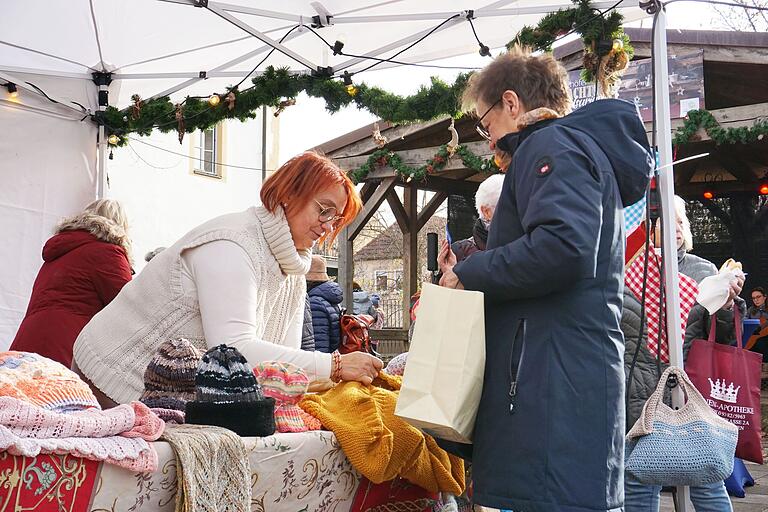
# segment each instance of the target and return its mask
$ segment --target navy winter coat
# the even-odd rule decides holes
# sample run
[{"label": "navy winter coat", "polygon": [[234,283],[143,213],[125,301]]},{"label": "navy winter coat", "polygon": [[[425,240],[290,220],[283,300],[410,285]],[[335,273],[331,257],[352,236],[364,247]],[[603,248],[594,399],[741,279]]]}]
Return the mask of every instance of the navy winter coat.
[{"label": "navy winter coat", "polygon": [[327,281],[311,289],[308,293],[312,315],[315,344],[315,350],[329,353],[338,349],[340,342],[340,304],[342,300],[342,289],[336,282]]},{"label": "navy winter coat", "polygon": [[644,127],[633,104],[619,100],[601,100],[586,106],[561,119],[542,121],[498,140],[498,148],[513,154],[491,225],[487,247],[453,268],[466,289],[485,293],[486,360],[484,385],[472,445],[452,445],[451,449],[472,459],[475,502],[490,507],[529,512],[622,511],[625,416],[624,340],[620,327],[623,285],[624,243],[622,208],[642,199],[650,176],[652,160]]}]

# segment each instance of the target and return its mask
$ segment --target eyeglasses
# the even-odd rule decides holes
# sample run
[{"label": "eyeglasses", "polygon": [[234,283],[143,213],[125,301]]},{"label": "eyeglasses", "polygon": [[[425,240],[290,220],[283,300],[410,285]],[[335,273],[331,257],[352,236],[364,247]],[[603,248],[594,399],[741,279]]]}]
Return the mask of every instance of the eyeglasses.
[{"label": "eyeglasses", "polygon": [[492,110],[501,102],[502,98],[499,98],[478,120],[475,126],[477,132],[485,139],[489,141],[491,140],[491,135],[487,128],[482,125],[482,121],[488,114]]},{"label": "eyeglasses", "polygon": [[333,206],[328,207],[319,202],[320,201],[314,200],[320,208],[319,216],[318,219],[323,223],[329,223],[327,222],[335,223],[343,217],[338,214],[337,208]]},{"label": "eyeglasses", "polygon": [[766,296],[760,295],[753,295],[752,298],[754,300],[762,299]]}]

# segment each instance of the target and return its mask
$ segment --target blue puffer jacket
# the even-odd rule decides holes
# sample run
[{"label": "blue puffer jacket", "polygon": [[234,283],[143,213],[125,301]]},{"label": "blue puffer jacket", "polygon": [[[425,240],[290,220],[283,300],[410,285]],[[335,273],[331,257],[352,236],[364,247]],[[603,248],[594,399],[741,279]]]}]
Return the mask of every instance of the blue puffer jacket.
[{"label": "blue puffer jacket", "polygon": [[328,281],[313,288],[308,292],[311,310],[315,342],[315,350],[329,353],[338,349],[340,342],[340,304],[342,300],[342,289],[336,282]]}]

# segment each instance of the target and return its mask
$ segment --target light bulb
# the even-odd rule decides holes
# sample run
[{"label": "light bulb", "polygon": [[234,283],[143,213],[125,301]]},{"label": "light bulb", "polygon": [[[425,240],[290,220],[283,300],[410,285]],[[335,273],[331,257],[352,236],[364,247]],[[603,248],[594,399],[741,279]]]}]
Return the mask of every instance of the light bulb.
[{"label": "light bulb", "polygon": [[113,134],[108,137],[108,143],[113,146],[118,144],[119,140],[119,138],[117,135]]},{"label": "light bulb", "polygon": [[612,49],[615,51],[619,51],[623,49],[624,45],[624,43],[622,39],[613,39],[612,45]]},{"label": "light bulb", "polygon": [[215,107],[220,104],[221,99],[219,95],[215,94],[212,94],[208,99],[208,103],[213,107]]}]

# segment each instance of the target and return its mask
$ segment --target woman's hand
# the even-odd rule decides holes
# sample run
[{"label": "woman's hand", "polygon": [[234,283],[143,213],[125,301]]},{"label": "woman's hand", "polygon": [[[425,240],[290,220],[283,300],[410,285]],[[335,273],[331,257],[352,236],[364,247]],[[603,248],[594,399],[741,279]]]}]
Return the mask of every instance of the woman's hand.
[{"label": "woman's hand", "polygon": [[733,306],[735,297],[741,293],[745,280],[744,276],[737,276],[736,280],[730,283],[728,300],[723,308],[730,310]]},{"label": "woman's hand", "polygon": [[460,281],[458,277],[452,270],[447,270],[449,271],[445,272],[440,280],[439,285],[443,287],[452,288],[461,290],[465,289],[463,285]]},{"label": "woman's hand", "polygon": [[457,263],[457,259],[450,246],[447,240],[443,240],[440,251],[438,255],[437,260],[438,266],[441,272],[445,274],[447,272],[451,271],[456,264]]},{"label": "woman's hand", "polygon": [[340,364],[341,368],[340,375],[342,381],[357,381],[367,385],[372,383],[375,378],[383,367],[383,362],[379,359],[369,354],[360,351],[340,355]]}]

